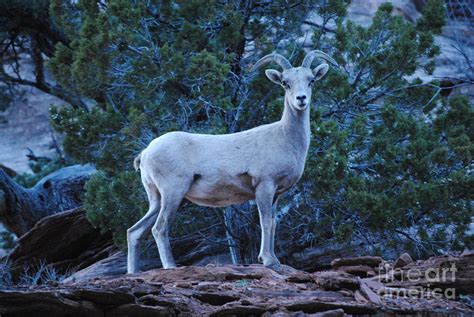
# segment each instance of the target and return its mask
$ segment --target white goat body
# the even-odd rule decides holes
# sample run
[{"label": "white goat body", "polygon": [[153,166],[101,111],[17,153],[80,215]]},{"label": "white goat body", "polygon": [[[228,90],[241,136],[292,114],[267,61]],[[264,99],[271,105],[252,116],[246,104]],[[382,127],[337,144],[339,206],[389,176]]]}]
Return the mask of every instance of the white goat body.
[{"label": "white goat body", "polygon": [[281,121],[233,134],[217,135],[194,134],[182,132],[174,132],[168,133],[156,139],[142,152],[140,167],[144,178],[160,187],[160,183],[178,178],[184,178],[192,181],[189,188],[184,197],[194,203],[205,206],[219,207],[242,203],[255,198],[255,188],[260,180],[267,179],[273,179],[277,188],[276,193],[282,193],[291,186],[301,177],[309,143],[309,135],[304,131],[297,141],[291,131],[286,131]]},{"label": "white goat body", "polygon": [[309,69],[315,56],[335,63],[330,57],[320,51],[312,51],[306,57],[301,67],[293,68],[283,56],[275,54],[265,56],[256,63],[255,68],[272,61],[277,63],[284,69],[283,73],[273,70],[266,70],[267,77],[272,81],[283,86],[286,90],[283,115],[280,121],[233,134],[217,135],[195,134],[183,132],[170,132],[152,141],[149,145],[135,160],[134,165],[140,168],[141,176],[150,204],[147,214],[128,231],[128,273],[135,273],[139,270],[138,242],[151,228],[157,244],[164,269],[175,267],[168,238],[169,222],[184,198],[202,206],[219,207],[242,203],[255,198],[259,210],[262,238],[259,259],[267,266],[280,265],[274,252],[275,220],[275,210],[278,197],[298,181],[303,172],[310,139],[309,109],[312,83],[325,75],[328,69],[328,64],[321,64],[313,70]]}]

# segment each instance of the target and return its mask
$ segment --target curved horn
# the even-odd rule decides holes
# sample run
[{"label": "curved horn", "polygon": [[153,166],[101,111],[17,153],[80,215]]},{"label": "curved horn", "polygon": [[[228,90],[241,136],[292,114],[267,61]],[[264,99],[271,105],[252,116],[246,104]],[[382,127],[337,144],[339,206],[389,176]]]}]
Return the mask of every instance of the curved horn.
[{"label": "curved horn", "polygon": [[263,57],[255,63],[255,64],[252,68],[251,72],[255,71],[263,65],[272,62],[274,62],[284,69],[288,69],[292,68],[292,66],[290,62],[283,56],[279,54],[270,54]]},{"label": "curved horn", "polygon": [[314,59],[315,58],[319,58],[324,60],[336,67],[340,67],[339,66],[335,60],[331,57],[325,53],[319,50],[313,50],[308,53],[305,57],[303,61],[301,66],[304,67],[310,68]]}]

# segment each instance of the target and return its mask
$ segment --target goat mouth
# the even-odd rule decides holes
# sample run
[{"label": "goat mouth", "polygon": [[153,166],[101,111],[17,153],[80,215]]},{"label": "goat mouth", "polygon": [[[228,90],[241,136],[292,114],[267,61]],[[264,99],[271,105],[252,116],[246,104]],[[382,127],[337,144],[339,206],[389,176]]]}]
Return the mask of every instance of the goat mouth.
[{"label": "goat mouth", "polygon": [[302,102],[304,103],[301,103],[297,105],[295,105],[295,107],[297,110],[301,110],[301,111],[306,109],[308,105],[309,104]]}]

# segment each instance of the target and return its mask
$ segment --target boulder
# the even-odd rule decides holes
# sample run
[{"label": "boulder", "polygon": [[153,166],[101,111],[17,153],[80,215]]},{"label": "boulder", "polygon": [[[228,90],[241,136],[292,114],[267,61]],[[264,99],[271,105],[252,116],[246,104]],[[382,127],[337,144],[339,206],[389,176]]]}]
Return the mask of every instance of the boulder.
[{"label": "boulder", "polygon": [[408,253],[404,253],[395,261],[394,268],[400,268],[405,266],[413,262],[413,260],[409,254]]}]

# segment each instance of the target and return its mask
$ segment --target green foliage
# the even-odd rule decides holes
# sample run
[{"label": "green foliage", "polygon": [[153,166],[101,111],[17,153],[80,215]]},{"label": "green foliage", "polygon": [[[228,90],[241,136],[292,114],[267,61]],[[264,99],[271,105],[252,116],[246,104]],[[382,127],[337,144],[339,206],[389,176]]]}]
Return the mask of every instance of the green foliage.
[{"label": "green foliage", "polygon": [[[135,173],[130,171],[126,171],[117,174],[113,177],[108,177],[105,173],[99,172],[93,175],[86,185],[87,197],[84,207],[87,211],[87,216],[93,225],[99,227],[104,232],[111,230],[113,233],[114,242],[118,245],[124,245],[126,241],[124,234],[131,224],[136,220],[137,216],[143,216],[145,211],[147,210],[146,197],[141,191],[137,191],[141,184]],[[130,211],[138,211],[139,215]]]},{"label": "green foliage", "polygon": [[425,32],[437,34],[441,34],[442,28],[446,22],[444,3],[442,0],[428,0],[423,10],[423,14],[421,18],[417,22],[417,26],[418,30]]},{"label": "green foliage", "polygon": [[[433,67],[433,57],[440,51],[434,43],[432,28],[439,28],[444,22],[444,10],[437,19],[430,18],[434,10],[444,9],[438,0],[429,1],[420,20],[426,20],[424,27],[412,24],[393,14],[393,7],[391,3],[383,3],[375,15],[371,24],[367,29],[350,21],[346,23],[338,22],[334,40],[328,38],[328,42],[336,48],[334,55],[337,61],[345,67],[346,72],[330,72],[328,78],[323,81],[321,89],[317,97],[325,105],[337,107],[339,111],[352,110],[357,112],[364,111],[380,98],[389,94],[396,103],[406,105],[427,103],[433,95],[434,88],[429,89],[425,86],[415,86],[416,82],[410,83],[403,77],[412,75],[417,68],[423,68],[430,73]],[[401,88],[414,84],[408,92]]]},{"label": "green foliage", "polygon": [[[433,59],[439,52],[433,37],[444,26],[444,10],[440,0],[428,1],[422,16],[415,25],[394,14],[391,3],[382,4],[369,27],[364,28],[349,21],[342,23],[349,1],[342,0],[297,2],[275,1],[246,6],[240,1],[210,2],[204,0],[143,2],[112,0],[102,7],[92,0],[69,4],[53,0],[50,9],[56,22],[63,27],[71,42],[70,47],[59,43],[49,65],[61,86],[91,98],[97,105],[89,111],[68,108],[51,108],[51,119],[56,130],[65,134],[64,145],[67,153],[79,162],[93,162],[100,171],[88,182],[85,208],[92,223],[104,230],[112,231],[116,244],[124,244],[126,230],[146,211],[146,199],[137,173],[131,172],[133,157],[154,138],[172,130],[212,133],[234,132],[277,120],[282,112],[282,91],[259,74],[252,78],[247,73],[248,66],[277,47],[296,64],[305,55],[288,34],[298,34],[301,20],[309,10],[316,10],[323,18],[323,27],[314,29],[313,40],[316,49],[323,49],[336,58],[341,68],[333,68],[314,90],[314,99],[319,111],[313,111],[311,127],[313,136],[304,177],[297,188],[298,194],[285,196],[281,201],[284,216],[279,235],[298,250],[316,241],[336,240],[343,242],[354,240],[364,243],[374,252],[380,252],[382,240],[387,251],[402,249],[421,255],[437,253],[441,250],[461,249],[471,241],[464,235],[471,215],[472,177],[468,169],[472,158],[472,107],[462,96],[443,102],[436,94],[438,83],[423,84],[419,79],[407,80],[418,68],[433,72]],[[190,222],[195,230],[207,224],[204,216],[182,216],[176,226],[177,232],[187,232]],[[334,37],[326,32],[326,26],[333,21],[337,27]],[[424,114],[439,111],[434,122],[425,122]],[[255,50],[247,51],[250,38]],[[197,207],[185,206],[184,211],[190,211]],[[290,208],[299,212],[285,214]]]},{"label": "green foliage", "polygon": [[[419,255],[436,253],[438,249],[448,246],[455,249],[461,249],[472,243],[472,239],[465,236],[471,221],[472,186],[474,181],[469,165],[472,149],[473,109],[465,97],[455,97],[430,125],[389,105],[381,110],[381,120],[374,124],[369,131],[366,127],[367,118],[364,114],[356,118],[348,129],[339,130],[335,121],[316,121],[312,123],[313,145],[314,152],[309,154],[304,181],[315,184],[308,193],[314,200],[324,207],[322,211],[331,223],[340,223],[331,229],[333,235],[343,242],[360,236],[370,245],[376,246],[377,241],[385,241],[384,247],[396,250],[410,249]],[[315,227],[315,237],[324,238],[323,231]],[[311,219],[322,210],[308,210]],[[406,241],[402,246],[398,245],[401,239]],[[368,143],[367,148],[361,142]]]},{"label": "green foliage", "polygon": [[66,137],[63,144],[65,151],[73,158],[77,161],[82,163],[93,162],[101,169],[116,170],[125,165],[126,147],[121,147],[120,138],[114,138],[122,126],[121,117],[111,109],[107,109],[103,111],[98,108],[94,108],[91,112],[87,112],[82,109],[76,109],[64,107],[60,109],[51,106],[50,113],[51,121],[53,126],[58,132],[65,133]]},{"label": "green foliage", "polygon": [[[444,133],[444,142],[447,149],[439,153],[439,158],[450,163],[455,163],[455,157],[462,161],[464,165],[468,166],[473,159],[474,155],[474,111],[467,97],[459,95],[450,100],[450,102],[448,110],[442,111],[436,119],[434,125],[437,132]],[[452,149],[453,153],[449,156],[446,155],[449,154],[448,147]]]}]

